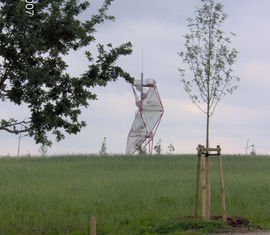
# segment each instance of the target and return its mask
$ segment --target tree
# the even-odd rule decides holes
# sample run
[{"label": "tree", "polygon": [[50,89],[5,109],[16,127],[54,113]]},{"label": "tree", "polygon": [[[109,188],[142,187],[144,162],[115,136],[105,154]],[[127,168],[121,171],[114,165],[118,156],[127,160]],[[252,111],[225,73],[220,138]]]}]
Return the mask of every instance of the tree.
[{"label": "tree", "polygon": [[107,150],[106,141],[106,137],[104,137],[104,139],[102,143],[101,148],[99,152],[100,155],[107,155]]},{"label": "tree", "polygon": [[[186,50],[179,53],[183,60],[189,67],[190,71],[193,73],[193,77],[189,79],[185,78],[182,79],[185,91],[187,92],[192,101],[200,110],[206,114],[206,148],[209,148],[209,124],[210,118],[214,113],[217,105],[222,98],[227,94],[232,94],[237,87],[234,83],[240,79],[233,75],[232,65],[234,64],[238,53],[236,49],[230,49],[228,44],[232,43],[230,39],[221,28],[221,27],[227,17],[223,10],[223,5],[212,0],[201,0],[202,6],[195,11],[195,18],[188,18],[188,23],[189,33],[185,35],[185,48]],[[179,70],[182,76],[185,77],[185,70],[181,68]]]},{"label": "tree", "polygon": [[45,145],[41,145],[39,149],[39,154],[40,152],[41,156],[44,156],[42,157],[46,156],[46,155],[48,151],[48,147]]},{"label": "tree", "polygon": [[138,149],[138,154],[141,155],[146,155],[147,153],[147,151],[146,146],[142,147],[141,144]]},{"label": "tree", "polygon": [[250,155],[255,156],[256,156],[256,149],[254,144],[251,145],[251,150]]},{"label": "tree", "polygon": [[154,145],[154,149],[158,155],[160,155],[162,151],[161,144],[161,139],[159,139],[159,140],[155,146]]},{"label": "tree", "polygon": [[136,150],[137,150],[139,155],[146,155],[147,154],[147,150],[145,145],[144,148],[142,145],[138,144],[136,144]]},{"label": "tree", "polygon": [[[98,98],[88,89],[97,86],[106,86],[109,81],[115,81],[121,76],[128,82],[132,82],[133,78],[120,67],[115,64],[120,55],[129,55],[132,51],[130,42],[114,48],[110,43],[106,46],[97,44],[98,56],[94,59],[89,51],[85,52],[89,62],[89,67],[78,77],[71,76],[66,70],[68,66],[62,58],[72,50],[76,51],[95,42],[96,26],[108,20],[112,20],[115,18],[105,14],[113,0],[104,0],[100,9],[87,20],[79,21],[79,15],[89,7],[89,1],[63,0],[52,1],[48,0],[39,1],[29,5],[26,1],[0,0],[0,102],[10,102],[16,105],[26,105],[29,110],[29,116],[23,120],[17,120],[15,116],[5,120],[0,118],[0,130],[15,134],[25,132],[38,143],[49,146],[52,144],[47,135],[51,133],[55,136],[57,141],[63,140],[65,132],[69,134],[77,134],[87,123],[78,119],[82,108],[88,106],[89,101]],[[27,10],[33,7],[33,11]]]},{"label": "tree", "polygon": [[168,147],[169,152],[167,153],[172,154],[175,150],[174,146],[170,143],[170,145]]}]

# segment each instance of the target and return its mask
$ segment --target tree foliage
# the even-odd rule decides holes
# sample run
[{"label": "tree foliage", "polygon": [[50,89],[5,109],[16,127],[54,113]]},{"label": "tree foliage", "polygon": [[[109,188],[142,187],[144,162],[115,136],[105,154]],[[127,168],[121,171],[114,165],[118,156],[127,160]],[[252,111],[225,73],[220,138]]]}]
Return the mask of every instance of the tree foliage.
[{"label": "tree foliage", "polygon": [[67,73],[67,64],[62,58],[73,50],[77,50],[95,42],[96,26],[107,20],[113,20],[115,17],[105,14],[113,0],[104,0],[102,7],[86,21],[79,20],[79,15],[87,9],[90,5],[88,1],[65,0],[41,0],[35,2],[33,16],[26,12],[26,2],[14,0],[0,0],[0,102],[10,102],[16,105],[27,105],[30,116],[23,120],[17,120],[15,116],[5,120],[0,118],[0,130],[17,134],[23,131],[35,139],[36,143],[51,145],[51,141],[47,138],[47,133],[53,133],[58,141],[64,138],[64,132],[71,134],[77,134],[87,123],[79,120],[81,108],[88,106],[89,101],[98,98],[88,89],[97,86],[106,86],[109,81],[114,81],[121,77],[130,82],[134,81],[132,77],[120,67],[115,64],[119,56],[131,54],[131,43],[127,43],[114,48],[110,43],[106,46],[97,44],[99,54],[95,60],[89,51],[85,52],[89,62],[89,66],[79,77],[74,77]]},{"label": "tree foliage", "polygon": [[175,151],[175,146],[174,148],[173,144],[170,143],[168,147],[168,151],[169,149],[168,153],[171,154]]},{"label": "tree foliage", "polygon": [[184,63],[188,65],[190,70],[193,74],[193,78],[186,78],[184,69],[180,67],[179,71],[183,77],[182,81],[185,89],[194,104],[207,115],[207,141],[206,145],[208,146],[209,125],[209,119],[214,113],[217,105],[222,98],[227,94],[232,94],[237,87],[235,82],[239,81],[239,78],[233,75],[232,65],[234,64],[238,53],[236,49],[230,49],[229,44],[231,43],[231,39],[222,30],[222,26],[227,17],[223,10],[223,5],[212,0],[201,0],[202,4],[201,8],[197,8],[194,18],[188,18],[188,26],[189,32],[185,36],[185,51],[180,52],[179,54],[182,58]]},{"label": "tree foliage", "polygon": [[101,145],[101,148],[99,152],[100,155],[107,155],[107,147],[106,142],[106,138],[105,136]]},{"label": "tree foliage", "polygon": [[162,153],[161,140],[160,138],[159,140],[154,147],[154,149],[156,153],[156,154],[160,155]]}]

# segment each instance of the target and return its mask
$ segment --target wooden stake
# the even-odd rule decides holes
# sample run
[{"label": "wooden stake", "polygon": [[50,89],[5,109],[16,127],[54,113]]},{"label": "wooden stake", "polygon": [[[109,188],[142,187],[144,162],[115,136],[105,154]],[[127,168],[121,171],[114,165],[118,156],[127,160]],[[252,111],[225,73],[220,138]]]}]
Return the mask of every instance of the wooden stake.
[{"label": "wooden stake", "polygon": [[210,170],[210,159],[209,155],[209,151],[215,151],[218,153],[216,154],[210,154],[211,155],[217,155],[218,157],[218,161],[219,173],[221,193],[222,209],[222,218],[225,223],[227,219],[226,214],[225,195],[223,175],[222,167],[221,150],[220,146],[218,144],[217,148],[206,148],[205,149],[203,145],[198,145],[198,157],[197,161],[196,184],[195,197],[194,216],[195,220],[198,216],[198,198],[199,192],[200,170],[200,166],[201,164],[202,177],[202,181],[201,185],[202,189],[202,218],[207,221],[211,220],[210,219],[211,203]]},{"label": "wooden stake", "polygon": [[218,157],[219,173],[220,183],[221,193],[222,209],[222,218],[225,223],[227,221],[226,214],[225,196],[224,184],[223,175],[222,164],[221,153],[221,149],[219,145],[217,147]]},{"label": "wooden stake", "polygon": [[202,168],[202,184],[201,182],[202,186],[202,216],[205,220],[206,218],[206,192],[205,171],[205,156],[206,155],[202,154],[202,159],[201,157],[202,163],[201,162]]},{"label": "wooden stake", "polygon": [[215,148],[204,148],[205,151],[209,152],[213,151],[217,151],[217,149]]},{"label": "wooden stake", "polygon": [[91,217],[91,235],[96,235],[96,217]]},{"label": "wooden stake", "polygon": [[205,177],[206,193],[206,197],[205,201],[206,213],[205,217],[206,221],[209,221],[210,219],[210,203],[211,205],[210,198],[210,158],[208,155],[205,159]]},{"label": "wooden stake", "polygon": [[201,145],[198,145],[197,151],[198,149],[197,162],[197,166],[196,179],[196,183],[195,198],[194,215],[194,219],[197,219],[198,217],[198,203],[199,189],[200,173],[201,157],[202,152]]}]

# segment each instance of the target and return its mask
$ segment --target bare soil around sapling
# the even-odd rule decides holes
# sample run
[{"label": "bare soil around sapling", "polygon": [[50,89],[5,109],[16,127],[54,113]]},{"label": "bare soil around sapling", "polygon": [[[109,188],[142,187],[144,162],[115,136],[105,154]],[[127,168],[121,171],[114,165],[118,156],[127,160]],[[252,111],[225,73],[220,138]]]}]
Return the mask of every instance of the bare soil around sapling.
[{"label": "bare soil around sapling", "polygon": [[[252,222],[248,219],[244,217],[238,216],[227,216],[227,219],[225,223],[224,223],[226,226],[220,229],[219,233],[230,234],[236,234],[241,233],[239,234],[250,233],[258,233],[263,232],[263,229],[258,225]],[[181,217],[175,218],[171,221],[181,221],[194,220],[194,216],[183,216]],[[222,216],[211,216],[210,219],[209,224],[211,224],[211,222],[216,221],[222,223],[223,223]],[[203,218],[199,218],[200,221]]]}]

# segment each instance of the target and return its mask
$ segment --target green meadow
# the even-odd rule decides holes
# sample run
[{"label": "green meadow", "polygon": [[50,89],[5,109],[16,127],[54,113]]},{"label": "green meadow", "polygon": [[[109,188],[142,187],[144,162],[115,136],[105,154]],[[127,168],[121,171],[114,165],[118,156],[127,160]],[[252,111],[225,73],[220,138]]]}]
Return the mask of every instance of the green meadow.
[{"label": "green meadow", "polygon": [[[142,234],[180,234],[184,231],[192,229],[179,226],[178,231],[162,230],[162,224],[169,224],[172,219],[193,214],[196,168],[196,156],[190,155],[171,156],[76,156],[34,157],[16,158],[4,157],[0,159],[0,234],[89,234],[90,218],[94,215],[97,219],[97,234],[123,235]],[[270,229],[270,157],[223,156],[223,165],[226,199],[227,215],[246,217],[264,229]],[[220,193],[217,161],[216,157],[211,157],[211,215],[221,215]],[[218,230],[222,224],[212,224]]]}]

